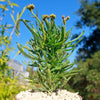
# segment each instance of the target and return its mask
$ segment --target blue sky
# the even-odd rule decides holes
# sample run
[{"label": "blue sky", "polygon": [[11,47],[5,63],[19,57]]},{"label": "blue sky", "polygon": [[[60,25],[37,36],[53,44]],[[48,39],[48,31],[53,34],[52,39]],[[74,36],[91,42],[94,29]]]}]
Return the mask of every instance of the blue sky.
[{"label": "blue sky", "polygon": [[[40,19],[41,17],[41,15],[47,14],[49,15],[53,13],[56,15],[56,19],[55,21],[57,25],[60,25],[62,20],[62,15],[65,15],[65,17],[70,16],[70,20],[68,22],[67,20],[66,31],[67,31],[73,26],[72,34],[73,36],[76,32],[77,34],[83,31],[84,29],[76,29],[75,26],[76,22],[81,18],[74,13],[80,8],[80,3],[79,1],[81,0],[10,0],[18,4],[19,6],[20,7],[15,7],[15,11],[14,15],[15,19],[16,17],[17,12],[20,12],[23,8],[23,7],[33,3],[35,6],[34,12],[38,11],[38,15]],[[12,46],[16,48],[15,49],[10,55],[10,58],[13,59],[13,58],[17,60],[21,63],[24,62],[25,57],[24,57],[21,55],[19,55],[14,58],[14,57],[18,50],[17,47],[16,42],[20,43],[21,44],[25,45],[26,42],[30,39],[32,35],[31,34],[28,30],[29,29],[26,29],[25,25],[21,23],[20,28],[20,32],[21,34],[17,37],[14,33],[12,41]],[[23,15],[22,18],[26,19],[30,19],[29,14],[31,13],[27,10],[26,10]],[[8,15],[9,16],[4,19],[4,22],[6,22],[10,23],[14,25],[14,24],[10,16]],[[69,59],[70,59],[72,63],[73,62],[76,54],[76,49],[75,51]],[[85,28],[85,33],[85,35],[87,31],[88,33],[88,29]],[[7,15],[10,12],[6,12]],[[28,61],[28,59],[25,60]]]}]

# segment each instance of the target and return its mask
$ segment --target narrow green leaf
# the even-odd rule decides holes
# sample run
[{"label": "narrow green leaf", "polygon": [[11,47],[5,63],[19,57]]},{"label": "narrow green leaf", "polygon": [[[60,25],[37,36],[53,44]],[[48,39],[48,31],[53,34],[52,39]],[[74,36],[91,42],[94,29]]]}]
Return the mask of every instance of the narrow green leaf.
[{"label": "narrow green leaf", "polygon": [[5,2],[7,0],[0,0],[0,1]]},{"label": "narrow green leaf", "polygon": [[17,20],[19,20],[19,13],[17,13]]},{"label": "narrow green leaf", "polygon": [[8,10],[7,5],[5,5],[1,4],[0,7],[1,9],[2,7],[4,13],[5,10]]},{"label": "narrow green leaf", "polygon": [[48,31],[49,30],[50,32],[50,22],[46,19],[45,18],[45,23]]},{"label": "narrow green leaf", "polygon": [[46,89],[41,87],[37,87],[33,85],[33,89],[41,91],[46,91]]},{"label": "narrow green leaf", "polygon": [[69,55],[67,55],[58,61],[61,62],[65,59],[69,57],[73,52],[75,48],[74,46],[74,48]]},{"label": "narrow green leaf", "polygon": [[73,40],[66,43],[66,44],[75,42],[76,41],[81,37],[83,36],[81,35],[83,35],[85,31],[83,31],[78,37]]},{"label": "narrow green leaf", "polygon": [[19,33],[19,20],[17,20],[16,24],[16,28]]},{"label": "narrow green leaf", "polygon": [[47,81],[50,89],[51,87],[52,84],[51,83],[51,73],[50,69],[47,69]]},{"label": "narrow green leaf", "polygon": [[39,80],[38,78],[39,82],[45,90],[46,91],[48,91],[48,86],[44,83],[46,78],[45,75],[42,75],[42,71],[41,73],[38,69],[37,71],[38,75]]},{"label": "narrow green leaf", "polygon": [[65,38],[68,39],[73,28],[73,26],[70,30],[65,33]]},{"label": "narrow green leaf", "polygon": [[52,87],[52,91],[56,90],[57,87],[60,82],[61,81],[57,80],[56,81],[53,85]]},{"label": "narrow green leaf", "polygon": [[8,4],[14,6],[19,7],[19,5],[15,3],[12,3]]},{"label": "narrow green leaf", "polygon": [[52,84],[55,83],[59,76],[59,72],[56,73],[56,75],[54,71],[51,71],[52,75]]},{"label": "narrow green leaf", "polygon": [[37,27],[37,30],[35,29],[33,25],[31,25],[34,32],[37,32],[40,38],[43,40],[43,38],[38,29]]},{"label": "narrow green leaf", "polygon": [[54,41],[61,35],[60,34],[56,35],[55,37],[52,37],[54,38],[50,40],[47,44],[48,45],[52,44],[53,43],[54,45]]},{"label": "narrow green leaf", "polygon": [[60,33],[61,37],[60,35],[61,38],[60,41],[63,41],[65,36],[64,37],[65,33],[65,26],[63,26],[61,30],[61,35]]},{"label": "narrow green leaf", "polygon": [[59,46],[63,44],[67,39],[64,39],[63,41],[53,44],[55,46]]},{"label": "narrow green leaf", "polygon": [[18,48],[24,56],[28,57],[28,58],[36,60],[37,58],[26,53],[20,45],[20,44],[17,43],[17,46]]},{"label": "narrow green leaf", "polygon": [[35,39],[37,39],[40,44],[42,41],[40,43],[40,38],[37,33],[35,33],[31,27],[27,24],[25,19],[21,19],[20,21],[22,21],[26,26],[33,35]]},{"label": "narrow green leaf", "polygon": [[19,17],[20,19],[23,14],[26,8],[25,6],[19,15]]},{"label": "narrow green leaf", "polygon": [[19,5],[13,2],[11,2],[8,0],[7,3],[8,1],[8,5],[10,5],[13,13],[14,13],[14,9],[13,6],[19,7]]},{"label": "narrow green leaf", "polygon": [[72,47],[76,47],[76,45],[84,38],[81,38],[81,39],[77,41],[77,42],[73,44],[69,43],[70,44],[66,43],[65,45],[65,49],[67,46],[67,48]]},{"label": "narrow green leaf", "polygon": [[16,24],[16,22],[13,15],[11,13],[10,15],[14,23]]},{"label": "narrow green leaf", "polygon": [[64,88],[62,87],[65,86],[67,83],[71,78],[72,77],[69,77],[65,80],[64,81],[60,86],[60,88]]}]

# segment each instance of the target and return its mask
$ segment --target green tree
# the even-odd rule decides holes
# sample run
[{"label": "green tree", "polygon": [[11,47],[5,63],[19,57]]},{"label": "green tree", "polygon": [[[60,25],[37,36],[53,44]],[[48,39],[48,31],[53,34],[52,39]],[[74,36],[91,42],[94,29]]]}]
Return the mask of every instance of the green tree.
[{"label": "green tree", "polygon": [[83,59],[84,61],[84,59],[92,56],[90,55],[99,50],[100,50],[100,17],[99,19],[100,15],[100,1],[98,0],[81,0],[81,6],[79,10],[78,9],[77,13],[80,17],[80,19],[77,23],[76,25],[78,28],[82,28],[83,26],[87,27],[85,26],[90,27],[88,28],[92,31],[88,37],[85,36],[85,37],[82,42],[83,45],[80,49],[79,47],[78,54],[78,58],[76,59],[80,60],[78,59]]},{"label": "green tree", "polygon": [[69,83],[73,89],[75,91],[79,91],[80,94],[83,98],[83,100],[100,100],[100,68],[100,36],[100,17],[99,19],[100,13],[100,1],[98,0],[81,0],[81,6],[77,13],[80,17],[80,19],[77,23],[76,25],[78,28],[87,27],[92,31],[88,37],[85,36],[85,37],[81,43],[82,43],[81,49],[80,47],[77,54],[79,55],[75,58],[78,60],[77,63],[77,68],[74,69],[78,70],[82,70],[82,72],[74,77],[72,79]]},{"label": "green tree", "polygon": [[77,75],[74,76],[76,77],[73,77],[69,83],[71,86],[72,88],[73,86],[74,91],[79,91],[80,94],[83,98],[83,100],[100,100],[100,50],[97,52],[93,55],[92,54],[92,58],[85,59],[87,60],[84,62],[82,60],[79,62],[78,62],[77,66],[79,67],[75,68],[73,69],[76,70],[74,69],[78,70],[83,70],[82,72]]}]

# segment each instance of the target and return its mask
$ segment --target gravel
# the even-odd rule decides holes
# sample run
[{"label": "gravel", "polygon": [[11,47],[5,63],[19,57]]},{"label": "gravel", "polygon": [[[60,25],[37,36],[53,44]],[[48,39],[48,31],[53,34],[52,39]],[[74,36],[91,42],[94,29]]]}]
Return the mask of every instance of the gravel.
[{"label": "gravel", "polygon": [[77,94],[79,93],[73,93],[66,90],[57,90],[57,92],[53,92],[50,97],[50,95],[46,95],[48,94],[45,92],[30,92],[30,90],[26,91],[23,91],[16,95],[15,99],[18,100],[82,100],[82,98]]}]

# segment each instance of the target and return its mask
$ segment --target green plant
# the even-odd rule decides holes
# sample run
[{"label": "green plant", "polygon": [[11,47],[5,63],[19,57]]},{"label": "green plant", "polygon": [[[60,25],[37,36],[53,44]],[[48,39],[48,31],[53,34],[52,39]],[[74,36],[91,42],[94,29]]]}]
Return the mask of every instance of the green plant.
[{"label": "green plant", "polygon": [[33,80],[33,84],[37,83],[38,85],[39,83],[39,87],[36,87],[34,84],[32,88],[37,89],[41,91],[45,91],[51,94],[54,91],[59,88],[62,88],[68,81],[73,75],[77,74],[77,71],[69,70],[73,67],[74,63],[70,63],[69,59],[67,58],[71,55],[75,48],[77,43],[82,39],[81,36],[83,35],[84,31],[75,39],[73,40],[71,40],[71,35],[70,35],[72,28],[68,31],[66,33],[66,22],[69,18],[69,16],[65,18],[66,17],[62,16],[62,21],[63,19],[61,26],[56,27],[58,26],[55,23],[55,21],[56,15],[52,14],[50,16],[46,15],[42,16],[42,20],[40,21],[37,15],[36,13],[36,16],[33,12],[34,6],[32,3],[31,5],[27,6],[27,10],[28,8],[32,14],[36,20],[35,19],[36,25],[36,29],[30,22],[30,25],[28,24],[30,21],[23,19],[19,19],[19,21],[22,21],[33,35],[33,38],[31,38],[27,45],[29,46],[22,46],[22,45],[18,43],[17,45],[22,54],[32,60],[32,62],[31,66],[36,67],[37,67],[37,72],[35,77]]},{"label": "green plant", "polygon": [[[11,69],[7,69],[10,67],[6,68],[5,70],[1,71],[0,72],[0,100],[15,100],[15,96],[21,91],[26,89],[24,85],[19,84],[19,82],[17,78],[15,78],[11,77],[13,76],[13,72],[12,74]],[[4,77],[4,73],[2,72],[6,72],[6,74]]]},{"label": "green plant", "polygon": [[100,50],[98,51],[92,55],[91,54],[91,58],[89,58],[84,61],[81,60],[77,62],[77,68],[74,68],[74,70],[81,70],[79,69],[84,70],[78,75],[73,76],[73,78],[70,78],[72,79],[68,82],[74,91],[79,91],[79,93],[83,98],[83,100],[100,100],[100,76],[99,78],[100,74]]},{"label": "green plant", "polygon": [[[12,9],[12,13],[13,11],[14,13],[13,6],[18,6],[18,5],[10,1],[11,0],[0,0],[1,1],[4,3],[2,4],[0,4],[0,15],[1,13],[0,18],[0,100],[15,100],[16,93],[17,95],[20,91],[25,90],[25,86],[20,84],[19,85],[19,81],[16,76],[15,78],[14,75],[14,74],[12,70],[11,66],[8,66],[7,63],[9,60],[9,54],[13,49],[12,45],[11,47],[12,36],[14,32],[16,25],[14,27],[10,24],[4,23],[2,23],[3,18],[6,17],[7,17],[5,13],[6,9],[7,11],[9,7],[8,7],[9,5]],[[12,28],[12,32],[11,30]]]},{"label": "green plant", "polygon": [[14,77],[13,73],[12,68],[11,66],[7,66],[7,62],[9,61],[9,53],[12,49],[11,45],[10,47],[11,43],[11,38],[10,38],[7,36],[5,36],[5,31],[6,31],[11,27],[8,25],[1,25],[0,28],[1,32],[0,30],[0,100],[15,100],[16,93],[17,95],[20,91],[25,90],[25,86],[20,85],[17,78]]}]

